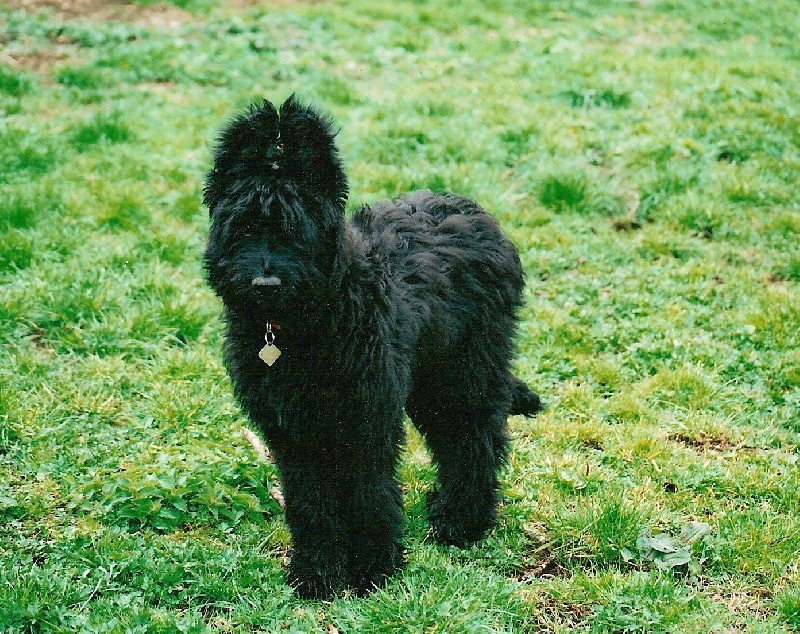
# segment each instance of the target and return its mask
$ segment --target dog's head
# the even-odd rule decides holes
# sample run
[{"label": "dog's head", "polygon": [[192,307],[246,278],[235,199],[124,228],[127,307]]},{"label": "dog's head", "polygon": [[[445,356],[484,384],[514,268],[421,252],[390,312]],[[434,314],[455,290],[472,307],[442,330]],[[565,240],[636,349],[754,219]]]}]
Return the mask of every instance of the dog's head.
[{"label": "dog's head", "polygon": [[340,237],[347,192],[347,182],[334,141],[335,133],[330,120],[291,96],[278,110],[268,101],[252,106],[223,130],[214,154],[214,164],[206,179],[204,201],[210,210],[211,226],[205,259],[209,283],[229,307],[256,307],[270,315],[285,311],[298,296],[318,289],[330,274]]}]

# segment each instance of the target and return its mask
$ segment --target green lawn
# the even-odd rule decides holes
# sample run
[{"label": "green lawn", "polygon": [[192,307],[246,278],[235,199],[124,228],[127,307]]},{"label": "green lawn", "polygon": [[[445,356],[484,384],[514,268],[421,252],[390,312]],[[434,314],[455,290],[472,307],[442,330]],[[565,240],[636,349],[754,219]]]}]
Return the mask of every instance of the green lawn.
[{"label": "green lawn", "polygon": [[[329,2],[177,0],[173,6],[104,4],[98,0],[9,0],[0,6],[0,632],[411,632],[770,633],[800,631],[800,89],[800,5],[794,0],[672,0],[592,2],[588,0],[337,1]],[[420,439],[412,433],[400,472],[406,493],[408,568],[379,593],[318,604],[296,600],[282,579],[290,540],[279,507],[270,495],[274,472],[252,451],[221,362],[220,306],[204,284],[200,260],[207,224],[200,193],[215,133],[236,110],[262,96],[279,102],[293,92],[333,115],[342,127],[339,139],[352,184],[351,206],[414,188],[450,189],[473,197],[496,215],[519,249],[528,276],[516,371],[545,397],[549,409],[535,420],[512,418],[513,450],[506,472],[500,525],[486,540],[465,551],[440,547],[428,537],[423,501],[435,475]]]}]

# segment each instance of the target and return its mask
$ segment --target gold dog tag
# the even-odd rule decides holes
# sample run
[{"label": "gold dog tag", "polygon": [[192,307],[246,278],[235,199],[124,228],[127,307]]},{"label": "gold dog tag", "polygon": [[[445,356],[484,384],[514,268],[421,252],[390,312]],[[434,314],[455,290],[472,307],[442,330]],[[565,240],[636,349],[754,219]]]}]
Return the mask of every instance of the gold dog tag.
[{"label": "gold dog tag", "polygon": [[281,352],[274,343],[276,337],[272,330],[272,323],[267,323],[267,330],[265,337],[266,344],[260,351],[258,355],[261,360],[269,366],[273,365],[281,355]]},{"label": "gold dog tag", "polygon": [[281,351],[273,344],[267,343],[260,351],[258,355],[261,360],[269,366],[273,365],[281,355]]}]

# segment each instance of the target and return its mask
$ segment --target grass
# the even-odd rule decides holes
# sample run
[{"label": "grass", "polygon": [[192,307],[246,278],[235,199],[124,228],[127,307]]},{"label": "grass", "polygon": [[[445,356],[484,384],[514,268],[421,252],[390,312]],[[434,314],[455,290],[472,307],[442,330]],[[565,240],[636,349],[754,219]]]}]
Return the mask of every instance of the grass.
[{"label": "grass", "polygon": [[[794,2],[630,1],[439,2],[232,3],[210,0],[124,6],[87,2],[63,5],[9,2],[0,9],[0,523],[0,631],[209,632],[788,632],[800,630],[800,466],[800,127],[797,120],[800,13]],[[295,91],[337,117],[353,192],[351,206],[418,187],[450,189],[475,197],[496,215],[519,249],[528,276],[516,371],[543,394],[549,409],[536,420],[512,419],[513,452],[506,472],[500,525],[485,541],[465,551],[438,547],[427,538],[423,498],[435,475],[420,440],[413,432],[400,469],[406,492],[408,568],[384,589],[367,598],[308,604],[293,598],[281,575],[290,543],[280,510],[269,494],[274,470],[257,459],[241,432],[242,420],[220,361],[219,305],[203,283],[200,261],[207,221],[199,199],[212,141],[219,127],[238,107],[263,96],[279,101]]]}]

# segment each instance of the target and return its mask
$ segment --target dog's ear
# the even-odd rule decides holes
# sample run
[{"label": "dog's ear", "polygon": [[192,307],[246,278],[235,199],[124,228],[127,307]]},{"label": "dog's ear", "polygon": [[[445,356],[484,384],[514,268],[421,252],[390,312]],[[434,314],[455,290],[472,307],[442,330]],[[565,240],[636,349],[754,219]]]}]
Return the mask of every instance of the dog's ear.
[{"label": "dog's ear", "polygon": [[283,144],[288,171],[296,179],[315,193],[324,197],[343,210],[348,194],[348,184],[335,142],[336,132],[332,119],[319,113],[312,107],[302,103],[292,94],[280,108],[280,138]]},{"label": "dog's ear", "polygon": [[218,138],[213,157],[213,169],[207,174],[204,192],[204,202],[211,210],[234,182],[251,176],[260,170],[269,149],[278,143],[279,129],[278,112],[271,102],[265,100],[260,104],[253,104],[242,114],[230,121],[223,129]]}]

